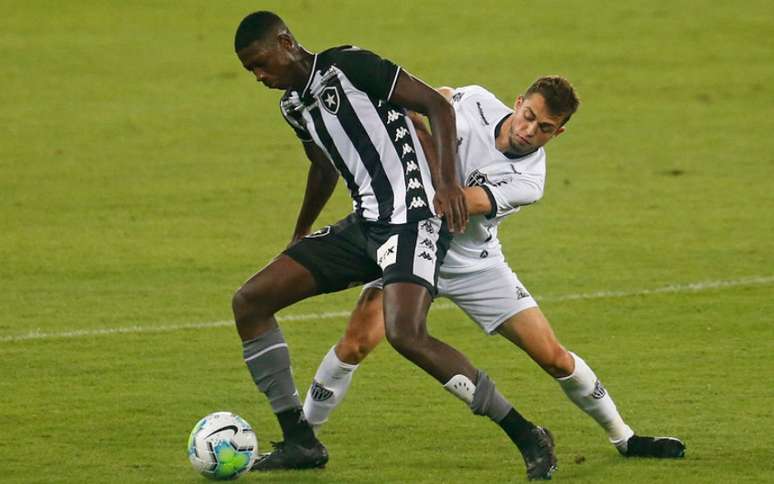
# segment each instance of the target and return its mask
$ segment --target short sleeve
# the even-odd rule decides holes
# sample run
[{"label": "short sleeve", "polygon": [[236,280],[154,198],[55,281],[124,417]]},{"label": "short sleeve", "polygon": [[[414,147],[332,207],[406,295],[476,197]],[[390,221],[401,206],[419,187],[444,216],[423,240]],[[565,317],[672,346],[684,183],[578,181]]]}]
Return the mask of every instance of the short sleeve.
[{"label": "short sleeve", "polygon": [[482,185],[490,199],[492,206],[492,211],[486,215],[489,218],[499,217],[514,212],[524,205],[533,204],[542,198],[544,187],[544,177],[539,175],[527,174],[521,174],[502,181],[490,180]]},{"label": "short sleeve", "polygon": [[370,51],[354,47],[343,47],[334,54],[334,63],[347,77],[355,87],[378,99],[388,101],[394,89],[401,68],[389,60],[381,57]]}]

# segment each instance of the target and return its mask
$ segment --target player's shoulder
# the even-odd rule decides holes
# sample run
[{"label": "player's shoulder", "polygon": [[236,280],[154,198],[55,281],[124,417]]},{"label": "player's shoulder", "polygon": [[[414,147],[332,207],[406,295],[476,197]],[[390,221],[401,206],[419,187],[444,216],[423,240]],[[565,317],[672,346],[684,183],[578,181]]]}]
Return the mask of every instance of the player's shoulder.
[{"label": "player's shoulder", "polygon": [[521,158],[517,158],[511,161],[512,165],[516,166],[526,173],[537,174],[545,174],[546,154],[544,147],[540,147],[535,151]]},{"label": "player's shoulder", "polygon": [[492,93],[485,88],[479,85],[469,85],[460,87],[454,88],[451,98],[452,103],[459,103],[461,104],[468,103],[474,100],[478,100],[487,99],[491,100],[496,98]]},{"label": "player's shoulder", "polygon": [[497,114],[511,110],[491,92],[482,86],[476,85],[471,85],[455,88],[451,98],[451,103],[458,109],[466,109],[478,112],[497,113]]},{"label": "player's shoulder", "polygon": [[510,108],[503,103],[492,93],[483,87],[478,85],[473,85],[456,88],[451,96],[451,101],[457,114],[468,119],[474,126],[478,126],[482,129],[488,132],[490,128],[496,125],[498,121],[511,112]]},{"label": "player's shoulder", "polygon": [[324,50],[318,54],[318,63],[330,65],[333,64],[342,64],[347,65],[352,64],[356,64],[360,61],[366,61],[374,57],[378,57],[374,52],[354,45],[341,45]]}]

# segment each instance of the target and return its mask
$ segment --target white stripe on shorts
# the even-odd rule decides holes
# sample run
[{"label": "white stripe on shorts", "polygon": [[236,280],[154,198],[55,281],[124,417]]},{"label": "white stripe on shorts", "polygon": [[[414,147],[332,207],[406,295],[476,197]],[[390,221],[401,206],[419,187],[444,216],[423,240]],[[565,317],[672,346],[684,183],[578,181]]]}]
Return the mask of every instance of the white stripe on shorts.
[{"label": "white stripe on shorts", "polygon": [[437,261],[437,242],[439,238],[441,226],[441,220],[438,218],[432,218],[418,222],[417,233],[417,237],[414,249],[414,255],[412,271],[414,275],[424,279],[435,287],[435,272]]}]

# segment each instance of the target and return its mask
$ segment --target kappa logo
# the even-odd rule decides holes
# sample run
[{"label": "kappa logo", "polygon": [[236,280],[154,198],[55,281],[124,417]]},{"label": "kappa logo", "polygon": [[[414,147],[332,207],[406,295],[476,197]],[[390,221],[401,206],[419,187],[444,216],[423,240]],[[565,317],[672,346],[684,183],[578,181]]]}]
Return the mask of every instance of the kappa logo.
[{"label": "kappa logo", "polygon": [[434,260],[433,256],[429,253],[425,251],[422,251],[417,257],[425,259],[429,261],[430,261]]},{"label": "kappa logo", "polygon": [[319,100],[324,109],[331,114],[336,115],[338,111],[340,104],[340,100],[338,90],[335,86],[328,86],[323,89],[319,95]]},{"label": "kappa logo", "polygon": [[420,197],[413,197],[409,206],[409,209],[414,209],[424,207],[428,206],[427,205]]},{"label": "kappa logo", "polygon": [[528,292],[523,288],[517,285],[516,290],[517,299],[521,299],[530,296]]},{"label": "kappa logo", "polygon": [[416,179],[415,178],[411,178],[406,186],[410,189],[420,189],[422,188],[422,184]]},{"label": "kappa logo", "polygon": [[435,244],[429,239],[425,238],[421,240],[419,245],[431,250],[435,250]]},{"label": "kappa logo", "polygon": [[403,115],[403,114],[396,111],[392,109],[390,109],[387,113],[387,123],[389,124],[393,122]]},{"label": "kappa logo", "polygon": [[603,398],[606,394],[606,390],[599,380],[597,379],[595,383],[594,389],[591,395],[594,399],[598,400]]},{"label": "kappa logo", "polygon": [[455,92],[455,93],[452,97],[452,101],[455,102],[459,102],[463,96],[464,94],[464,92]]},{"label": "kappa logo", "polygon": [[409,131],[404,127],[400,127],[396,132],[396,136],[394,141],[396,142],[403,138],[405,135],[409,133]]},{"label": "kappa logo", "polygon": [[435,230],[432,223],[428,220],[424,220],[421,224],[421,228],[425,231],[430,234],[434,234]]},{"label": "kappa logo", "polygon": [[418,166],[414,160],[410,160],[409,162],[408,160],[406,167],[407,167],[406,170],[407,173],[410,172],[417,170],[418,170]]},{"label": "kappa logo", "polygon": [[408,143],[404,143],[402,146],[402,155],[400,156],[404,156],[409,153],[413,153],[414,151],[412,147]]},{"label": "kappa logo", "polygon": [[310,394],[313,400],[320,402],[328,400],[333,396],[333,391],[324,387],[316,381],[314,381],[310,389]]}]

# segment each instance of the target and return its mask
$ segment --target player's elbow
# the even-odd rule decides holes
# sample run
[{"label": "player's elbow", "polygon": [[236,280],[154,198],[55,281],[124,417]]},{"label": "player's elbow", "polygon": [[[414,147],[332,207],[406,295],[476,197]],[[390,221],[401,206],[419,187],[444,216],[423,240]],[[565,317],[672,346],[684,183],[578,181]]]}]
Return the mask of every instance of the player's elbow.
[{"label": "player's elbow", "polygon": [[523,194],[515,204],[514,202],[514,206],[520,206],[533,204],[539,201],[543,196],[543,185],[533,184],[521,193]]},{"label": "player's elbow", "polygon": [[434,91],[434,95],[428,96],[426,103],[426,114],[431,120],[436,119],[450,119],[453,125],[455,121],[455,112],[453,106],[439,93]]}]

